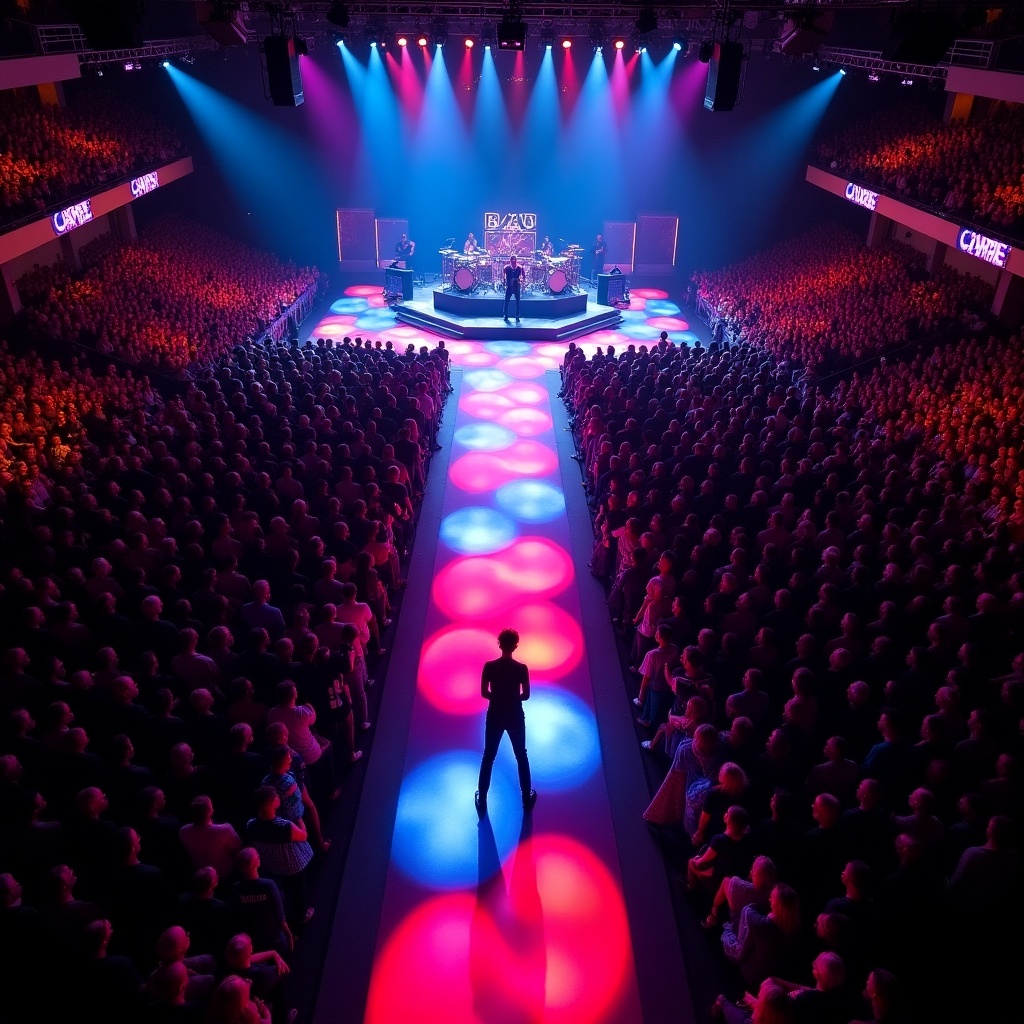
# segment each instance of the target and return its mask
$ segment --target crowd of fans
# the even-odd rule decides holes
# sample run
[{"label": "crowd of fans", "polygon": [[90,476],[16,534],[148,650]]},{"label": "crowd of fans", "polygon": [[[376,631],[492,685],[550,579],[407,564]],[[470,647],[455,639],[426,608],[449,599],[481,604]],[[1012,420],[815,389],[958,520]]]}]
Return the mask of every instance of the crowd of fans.
[{"label": "crowd of fans", "polygon": [[[1024,379],[1019,339],[964,342],[824,388],[805,378],[798,362],[783,363],[766,314],[763,344],[677,348],[666,342],[586,357],[572,345],[563,364],[563,388],[595,517],[594,574],[608,582],[610,613],[631,653],[627,688],[656,787],[645,817],[675,866],[732,982],[712,1011],[730,1022],[958,1020],[995,1011],[1012,996],[1013,963],[1002,930],[1020,908],[1019,831],[1024,810],[1024,550],[1020,543],[1019,397]],[[772,278],[771,261],[757,261],[731,282],[757,288],[755,269]]]},{"label": "crowd of fans", "polygon": [[73,107],[50,105],[7,91],[0,103],[0,225],[52,208],[69,199],[182,156],[183,144],[166,125],[141,111],[124,106],[108,94],[97,90]]},{"label": "crowd of fans", "polygon": [[153,391],[147,381],[3,354],[1,388],[5,433],[0,522],[0,922],[9,985],[0,1006],[2,1020],[50,1020],[85,1009],[113,1022],[285,1022],[293,1019],[287,974],[312,911],[305,884],[310,864],[329,854],[328,811],[374,733],[367,696],[384,647],[449,381],[445,347],[405,351],[348,339],[340,345],[238,344],[170,398]]},{"label": "crowd of fans", "polygon": [[713,314],[728,324],[731,331],[775,358],[814,371],[835,370],[902,346],[918,335],[931,334],[962,319],[965,314],[982,315],[990,308],[994,290],[982,280],[943,267],[934,277],[924,273],[924,255],[898,242],[868,249],[851,233],[826,224],[781,243],[742,262],[714,271],[699,272],[694,278],[697,294]]},{"label": "crowd of fans", "polygon": [[241,339],[255,339],[302,295],[315,291],[321,275],[314,267],[300,268],[180,217],[166,217],[151,225],[138,241],[124,245],[107,234],[81,249],[82,273],[73,273],[63,264],[33,269],[17,282],[31,330],[42,336],[78,341],[134,364],[174,374],[224,355]]},{"label": "crowd of fans", "polygon": [[[1024,133],[1024,104],[993,103],[990,110],[972,113],[970,119],[941,123],[920,108],[910,105],[889,107],[869,120],[845,129],[818,146],[819,163],[843,177],[871,184],[886,192],[933,208],[942,215],[990,225],[1001,234],[1019,237],[1024,227],[1024,155],[1018,141]],[[985,101],[975,100],[976,107]]]}]

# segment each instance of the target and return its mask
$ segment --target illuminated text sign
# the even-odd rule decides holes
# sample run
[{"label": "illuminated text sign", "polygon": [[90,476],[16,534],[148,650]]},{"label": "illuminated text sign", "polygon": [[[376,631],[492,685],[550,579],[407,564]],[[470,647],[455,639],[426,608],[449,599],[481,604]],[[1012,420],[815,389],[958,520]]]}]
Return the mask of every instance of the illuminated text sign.
[{"label": "illuminated text sign", "polygon": [[869,210],[874,211],[879,197],[878,193],[868,190],[851,182],[846,185],[845,196],[848,200]]},{"label": "illuminated text sign", "polygon": [[91,207],[91,201],[87,199],[54,214],[50,218],[53,229],[58,236],[75,229],[93,220],[93,213]]},{"label": "illuminated text sign", "polygon": [[535,213],[510,213],[502,214],[490,212],[484,214],[484,231],[532,231],[536,229],[537,217]]},{"label": "illuminated text sign", "polygon": [[153,191],[160,186],[158,172],[154,171],[131,180],[130,186],[133,197],[138,197],[144,195]]},{"label": "illuminated text sign", "polygon": [[963,228],[957,236],[957,245],[960,250],[995,266],[1001,268],[1005,268],[1011,248],[1008,244],[987,237],[968,228]]}]

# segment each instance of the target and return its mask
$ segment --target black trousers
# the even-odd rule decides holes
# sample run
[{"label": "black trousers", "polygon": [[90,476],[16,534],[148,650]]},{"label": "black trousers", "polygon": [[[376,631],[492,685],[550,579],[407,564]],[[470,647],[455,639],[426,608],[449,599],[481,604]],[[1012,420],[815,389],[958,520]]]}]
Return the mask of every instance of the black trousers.
[{"label": "black trousers", "polygon": [[520,297],[521,289],[519,285],[511,287],[506,287],[503,311],[503,317],[507,320],[509,311],[509,301],[511,297],[515,297],[516,320],[519,320],[520,302]]},{"label": "black trousers", "polygon": [[486,715],[485,732],[485,746],[480,769],[478,789],[482,800],[486,798],[490,783],[493,765],[503,734],[508,733],[517,762],[520,786],[523,797],[527,797],[532,788],[530,767],[527,755],[525,736],[525,718],[521,703],[514,707],[505,709],[489,707]]}]

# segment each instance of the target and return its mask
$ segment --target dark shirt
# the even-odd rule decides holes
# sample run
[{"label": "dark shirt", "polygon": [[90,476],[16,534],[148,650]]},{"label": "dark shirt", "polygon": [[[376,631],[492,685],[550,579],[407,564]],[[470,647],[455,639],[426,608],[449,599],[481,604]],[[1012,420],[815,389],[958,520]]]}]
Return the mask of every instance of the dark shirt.
[{"label": "dark shirt", "polygon": [[516,289],[520,288],[523,276],[523,269],[521,265],[513,266],[510,264],[505,267],[503,271],[506,289]]},{"label": "dark shirt", "polygon": [[524,699],[523,690],[528,696],[529,674],[527,666],[510,658],[500,658],[485,663],[482,672],[481,684],[482,692],[485,696],[489,693],[490,707],[501,710],[507,710],[521,704]]}]

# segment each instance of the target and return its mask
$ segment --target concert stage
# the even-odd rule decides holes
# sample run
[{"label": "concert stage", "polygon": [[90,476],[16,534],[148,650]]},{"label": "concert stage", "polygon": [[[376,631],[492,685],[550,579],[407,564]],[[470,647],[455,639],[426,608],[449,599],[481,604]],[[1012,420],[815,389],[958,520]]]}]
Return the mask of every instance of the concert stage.
[{"label": "concert stage", "polygon": [[[523,297],[519,314],[522,323],[506,323],[502,319],[504,292],[463,293],[435,288],[415,287],[413,299],[396,302],[391,308],[400,322],[422,328],[451,338],[487,341],[511,339],[530,342],[555,342],[572,340],[600,330],[614,329],[623,321],[618,308],[596,304],[593,291],[561,295],[525,293]],[[514,318],[514,302],[510,306],[510,317]]]}]

